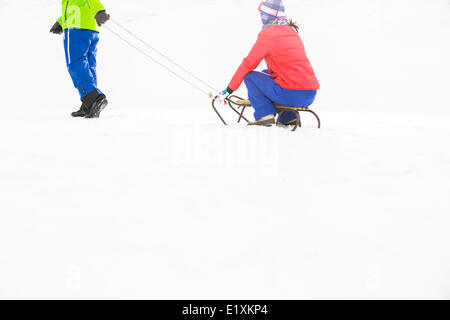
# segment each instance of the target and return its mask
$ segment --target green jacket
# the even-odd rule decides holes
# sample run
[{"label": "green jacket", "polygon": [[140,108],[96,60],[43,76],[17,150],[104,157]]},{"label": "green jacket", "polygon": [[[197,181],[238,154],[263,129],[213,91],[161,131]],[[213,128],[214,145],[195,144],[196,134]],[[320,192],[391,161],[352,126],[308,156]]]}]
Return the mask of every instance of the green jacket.
[{"label": "green jacket", "polygon": [[100,11],[105,10],[105,9],[100,0],[62,0],[62,16],[57,20],[63,29],[75,28],[93,30],[99,32],[99,28],[95,19],[96,14]]}]

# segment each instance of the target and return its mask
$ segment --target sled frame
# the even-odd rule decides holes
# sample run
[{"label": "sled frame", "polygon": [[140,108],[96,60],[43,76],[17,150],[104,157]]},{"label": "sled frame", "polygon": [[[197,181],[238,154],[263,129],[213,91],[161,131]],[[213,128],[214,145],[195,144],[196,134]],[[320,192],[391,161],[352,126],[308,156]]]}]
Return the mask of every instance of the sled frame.
[{"label": "sled frame", "polygon": [[[228,107],[232,109],[239,117],[237,123],[239,123],[242,119],[248,123],[250,122],[243,114],[247,106],[244,107],[243,105],[238,103],[238,101],[245,101],[244,99],[239,97],[235,95],[232,95],[228,97],[227,96],[226,100]],[[216,97],[212,100],[212,106],[214,110],[224,125],[228,125],[219,112],[216,107],[215,104],[217,100]],[[242,106],[243,108],[241,112],[237,110],[241,108]]]},{"label": "sled frame", "polygon": [[[321,129],[321,121],[319,117],[315,112],[308,108],[298,107],[290,107],[278,105],[274,104],[275,107],[278,114],[277,123],[276,121],[277,126],[281,126],[280,119],[283,113],[288,112],[293,112],[296,116],[296,121],[292,130],[292,131],[296,131],[298,127],[302,127],[301,117],[300,113],[302,112],[311,113],[316,119],[318,123],[318,128]],[[239,115],[237,123],[240,123],[242,119],[248,123],[250,122],[244,115],[245,110],[252,107],[250,101],[241,98],[235,95],[231,95],[225,99],[228,105],[235,113]],[[214,98],[212,102],[212,106],[214,110],[224,125],[227,125],[226,121],[223,118],[215,106],[216,98]],[[238,109],[242,109],[239,113]]]}]

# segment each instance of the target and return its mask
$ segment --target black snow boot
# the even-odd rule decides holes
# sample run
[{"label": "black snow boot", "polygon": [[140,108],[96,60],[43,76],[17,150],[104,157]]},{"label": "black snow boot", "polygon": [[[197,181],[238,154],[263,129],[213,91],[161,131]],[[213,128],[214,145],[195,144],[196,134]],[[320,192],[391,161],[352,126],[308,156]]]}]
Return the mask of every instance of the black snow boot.
[{"label": "black snow boot", "polygon": [[99,94],[97,90],[94,90],[89,93],[83,98],[83,105],[84,105],[86,109],[86,113],[85,118],[99,118],[100,114],[104,108],[108,105],[108,102],[105,95],[103,94]]},{"label": "black snow boot", "polygon": [[87,111],[85,107],[84,103],[83,103],[78,111],[73,112],[72,111],[71,116],[76,118],[77,117],[85,117],[87,112]]}]

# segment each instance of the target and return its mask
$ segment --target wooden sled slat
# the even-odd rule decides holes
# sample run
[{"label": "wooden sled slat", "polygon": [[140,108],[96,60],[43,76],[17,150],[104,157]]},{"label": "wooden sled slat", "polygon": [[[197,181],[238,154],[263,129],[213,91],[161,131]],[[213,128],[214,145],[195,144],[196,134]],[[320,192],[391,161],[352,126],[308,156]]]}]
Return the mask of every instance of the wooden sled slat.
[{"label": "wooden sled slat", "polygon": [[243,106],[245,105],[246,106],[251,106],[251,105],[250,101],[246,100],[237,100],[236,103]]},{"label": "wooden sled slat", "polygon": [[[274,105],[276,109],[290,110],[295,111],[307,111],[311,110],[309,108],[299,107],[291,107],[279,105],[276,104]],[[237,100],[236,103],[242,106],[246,106],[251,107],[251,105],[250,101],[246,100]]]}]

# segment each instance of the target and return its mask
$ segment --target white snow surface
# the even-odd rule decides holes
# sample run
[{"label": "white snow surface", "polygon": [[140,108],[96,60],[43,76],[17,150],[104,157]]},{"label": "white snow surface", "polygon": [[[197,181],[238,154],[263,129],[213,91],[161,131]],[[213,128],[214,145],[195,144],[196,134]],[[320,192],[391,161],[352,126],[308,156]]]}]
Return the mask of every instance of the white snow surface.
[{"label": "white snow surface", "polygon": [[[98,57],[99,83],[111,102],[99,120],[70,119],[69,113],[81,105],[65,68],[62,37],[47,33],[60,11],[60,1],[46,0],[21,1],[1,0],[0,5],[0,26],[2,42],[0,53],[0,298],[87,299],[103,298],[198,299],[381,299],[450,298],[450,128],[449,124],[450,26],[450,0],[285,0],[287,11],[301,25],[301,35],[322,86],[313,107],[323,119],[323,129],[316,129],[313,117],[304,116],[305,127],[293,133],[281,128],[248,128],[241,123],[223,127],[213,112],[208,99],[103,29]],[[256,8],[260,1],[216,0],[181,1],[103,0],[113,18],[218,89],[224,89],[238,65],[250,49],[261,26]],[[246,97],[245,85],[238,93]],[[223,109],[229,120],[235,117]]]}]

